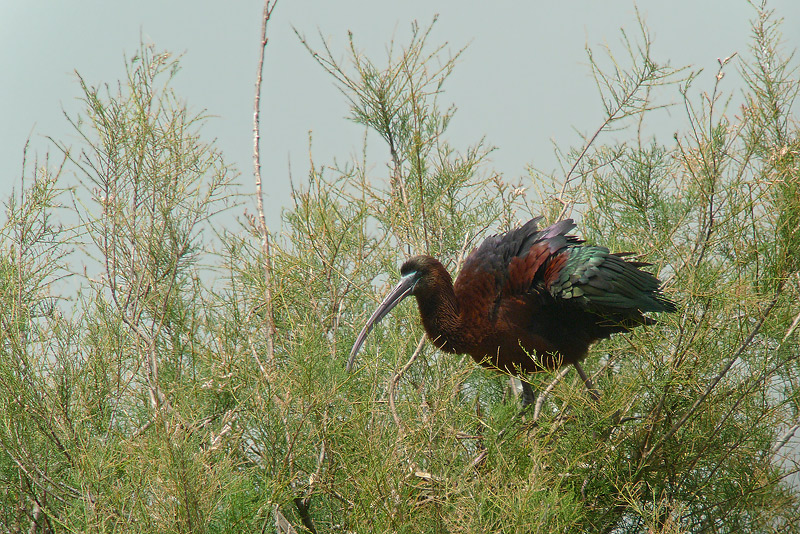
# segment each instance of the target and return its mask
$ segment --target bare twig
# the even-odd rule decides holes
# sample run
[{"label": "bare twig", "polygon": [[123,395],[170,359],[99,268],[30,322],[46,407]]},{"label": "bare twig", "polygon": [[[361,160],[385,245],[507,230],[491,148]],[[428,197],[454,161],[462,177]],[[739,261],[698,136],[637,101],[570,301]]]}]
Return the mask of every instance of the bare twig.
[{"label": "bare twig", "polygon": [[[798,313],[796,317],[795,317],[783,338],[782,337],[781,343],[785,343],[788,338],[792,335],[800,322],[800,313]],[[798,289],[800,289],[800,273],[795,273],[795,277],[797,282]]]},{"label": "bare twig", "polygon": [[290,522],[286,519],[280,511],[279,507],[276,504],[273,509],[273,514],[275,521],[275,529],[278,534],[297,534],[297,531],[293,527]]},{"label": "bare twig", "polygon": [[262,236],[264,256],[264,271],[265,293],[264,297],[266,309],[267,333],[266,341],[267,347],[267,359],[272,360],[274,353],[275,324],[272,308],[272,299],[269,233],[264,215],[261,168],[260,143],[260,102],[265,51],[268,42],[267,33],[267,24],[278,1],[265,0],[262,22],[261,35],[261,44],[255,90],[253,124],[253,156],[258,215],[258,229]]},{"label": "bare twig", "polygon": [[797,326],[800,321],[800,312],[799,312],[793,321],[783,338],[781,342],[781,343],[785,343],[788,338],[792,335]]},{"label": "bare twig", "polygon": [[532,418],[533,422],[537,421],[540,416],[543,405],[547,397],[562,379],[566,376],[570,369],[569,366],[563,366],[547,387],[539,394],[535,404],[534,411]]},{"label": "bare twig", "polygon": [[573,175],[578,165],[584,158],[591,147],[593,146],[596,139],[608,126],[616,117],[616,113],[612,116],[607,117],[604,121],[585,142],[582,150],[565,176],[564,182],[556,200],[562,204],[562,208],[556,220],[560,220],[568,214],[574,200],[565,200],[564,198],[568,185],[574,177]]},{"label": "bare twig", "polygon": [[37,531],[40,524],[39,519],[41,515],[42,510],[40,505],[35,499],[33,503],[32,514],[32,519],[31,524],[28,530],[29,534],[33,534]]},{"label": "bare twig", "polygon": [[[265,379],[270,379],[266,368],[260,358],[256,349],[256,346],[253,340],[251,332],[248,329],[247,334],[247,338],[249,346],[253,355],[254,359],[258,365],[261,372]],[[251,309],[248,313],[248,323],[253,313],[257,311],[261,307],[265,305],[263,303]]]},{"label": "bare twig", "polygon": [[780,451],[794,436],[800,429],[800,425],[794,425],[787,431],[781,439],[777,442],[772,451],[772,455],[777,455]]}]

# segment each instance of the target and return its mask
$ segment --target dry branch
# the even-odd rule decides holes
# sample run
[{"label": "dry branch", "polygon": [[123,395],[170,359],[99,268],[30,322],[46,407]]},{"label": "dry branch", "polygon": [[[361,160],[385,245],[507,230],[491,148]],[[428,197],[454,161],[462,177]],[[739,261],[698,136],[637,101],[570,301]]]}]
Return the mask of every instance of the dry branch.
[{"label": "dry branch", "polygon": [[264,215],[261,167],[260,144],[260,102],[262,85],[265,50],[268,43],[267,32],[267,26],[277,2],[266,0],[264,6],[261,31],[261,43],[255,89],[253,124],[253,156],[258,215],[258,223],[257,228],[262,238],[262,244],[264,255],[264,262],[263,266],[264,274],[265,291],[264,295],[266,311],[267,331],[267,359],[271,361],[274,354],[274,347],[275,327],[272,306],[272,299],[269,233]]}]

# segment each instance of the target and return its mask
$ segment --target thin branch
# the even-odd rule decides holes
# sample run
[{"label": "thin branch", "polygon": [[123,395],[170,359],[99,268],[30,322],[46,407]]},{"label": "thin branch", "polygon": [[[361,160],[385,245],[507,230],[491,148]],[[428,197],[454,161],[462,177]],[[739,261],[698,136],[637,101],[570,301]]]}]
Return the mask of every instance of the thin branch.
[{"label": "thin branch", "polygon": [[278,534],[297,534],[297,531],[293,527],[290,522],[286,519],[280,511],[278,505],[275,505],[273,509],[273,514],[275,521],[275,529]]},{"label": "thin branch", "polygon": [[780,451],[794,436],[800,429],[800,425],[794,425],[787,431],[781,439],[777,442],[772,451],[772,455],[777,455]]},{"label": "thin branch", "polygon": [[264,262],[263,267],[264,273],[267,332],[266,342],[267,346],[267,359],[272,360],[274,353],[274,338],[276,334],[272,303],[272,298],[269,233],[264,214],[261,168],[260,141],[260,105],[265,51],[268,43],[267,32],[267,26],[278,0],[265,0],[261,31],[261,44],[255,88],[253,123],[253,157],[258,216],[258,230],[261,234],[263,242]]},{"label": "thin branch", "polygon": [[[258,365],[261,372],[265,379],[269,380],[269,376],[265,366],[259,357],[257,349],[252,337],[252,334],[248,328],[247,335],[247,340],[252,353],[254,359]],[[260,308],[266,304],[262,303],[252,308],[248,313],[248,324],[249,324],[251,316]]]},{"label": "thin branch", "polygon": [[[792,322],[786,333],[782,339],[781,344],[785,343],[788,338],[792,335],[800,322],[800,311]],[[795,277],[798,283],[798,289],[800,289],[800,273],[795,273]]]},{"label": "thin branch", "polygon": [[742,354],[750,344],[758,333],[772,310],[775,306],[780,298],[783,285],[781,285],[770,302],[760,318],[748,336],[740,346],[725,366],[709,384],[706,389],[679,421],[674,424],[665,435],[662,436],[649,450],[642,461],[642,465],[645,465],[651,456],[684,425],[706,399],[711,392],[738,360]]},{"label": "thin branch", "polygon": [[540,416],[543,405],[547,397],[562,379],[567,375],[570,370],[569,366],[563,366],[557,374],[544,390],[539,394],[535,404],[534,411],[532,418],[532,422],[536,422]]}]

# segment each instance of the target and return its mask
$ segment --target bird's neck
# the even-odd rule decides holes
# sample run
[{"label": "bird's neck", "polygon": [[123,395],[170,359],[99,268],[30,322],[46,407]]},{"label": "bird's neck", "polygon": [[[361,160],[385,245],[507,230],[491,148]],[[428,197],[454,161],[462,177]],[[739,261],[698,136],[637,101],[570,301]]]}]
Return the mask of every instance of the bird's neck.
[{"label": "bird's neck", "polygon": [[436,291],[428,291],[416,295],[418,305],[423,325],[430,340],[443,351],[455,353],[463,352],[460,348],[460,338],[462,323],[458,301],[454,292],[453,285],[449,273],[445,272],[446,276],[436,278]]}]

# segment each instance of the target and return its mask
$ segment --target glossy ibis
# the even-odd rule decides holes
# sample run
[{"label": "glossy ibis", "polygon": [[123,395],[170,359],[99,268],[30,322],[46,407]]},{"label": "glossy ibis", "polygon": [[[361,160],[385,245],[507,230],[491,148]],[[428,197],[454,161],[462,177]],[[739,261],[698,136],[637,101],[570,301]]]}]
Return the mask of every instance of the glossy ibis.
[{"label": "glossy ibis", "polygon": [[[360,333],[350,353],[346,369],[351,370],[356,355],[372,328],[408,295],[415,295],[426,334],[431,342],[445,352],[470,355],[483,366],[519,376],[568,364],[573,364],[596,400],[591,383],[579,363],[586,356],[589,346],[596,341],[653,321],[641,312],[674,312],[676,306],[661,293],[659,279],[639,268],[648,264],[624,259],[627,254],[612,254],[606,247],[585,245],[581,239],[566,234],[576,226],[570,218],[540,230],[536,229],[540,216],[513,230],[489,237],[468,256],[455,283],[440,261],[428,256],[414,256],[402,264],[400,281],[374,312]],[[530,386],[523,378],[523,406],[530,404],[534,397]]]}]

